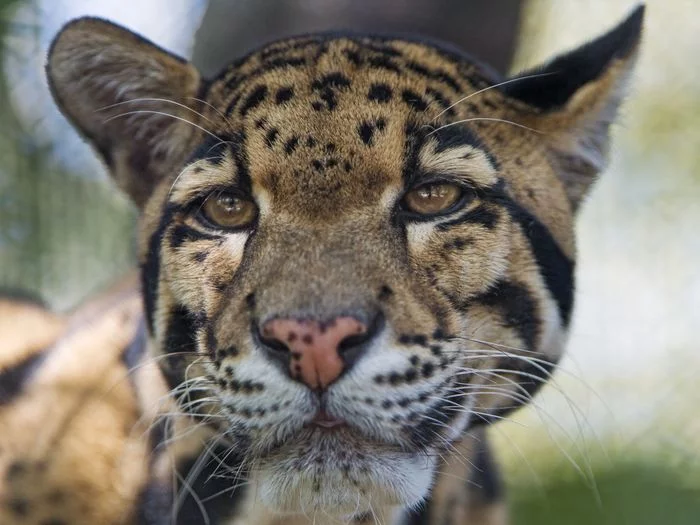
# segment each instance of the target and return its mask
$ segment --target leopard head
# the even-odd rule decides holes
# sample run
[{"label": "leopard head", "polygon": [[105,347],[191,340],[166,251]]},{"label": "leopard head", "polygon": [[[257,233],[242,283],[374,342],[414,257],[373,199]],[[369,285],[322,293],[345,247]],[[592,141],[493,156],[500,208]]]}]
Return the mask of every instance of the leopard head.
[{"label": "leopard head", "polygon": [[574,212],[606,160],[610,127],[622,99],[637,53],[643,12],[641,8],[609,33],[537,68],[506,80],[460,53],[442,45],[389,37],[319,34],[277,41],[231,63],[214,79],[203,79],[192,65],[128,31],[103,20],[86,18],[70,22],[55,39],[46,65],[51,88],[62,111],[98,151],[116,182],[140,208],[139,247],[143,298],[151,348],[182,407],[211,428],[239,462],[230,475],[248,477],[267,506],[277,511],[298,512],[319,509],[337,516],[367,511],[373,506],[413,506],[425,498],[435,478],[437,459],[475,427],[501,418],[527,401],[548,377],[562,353],[573,307],[575,248],[573,226]]}]

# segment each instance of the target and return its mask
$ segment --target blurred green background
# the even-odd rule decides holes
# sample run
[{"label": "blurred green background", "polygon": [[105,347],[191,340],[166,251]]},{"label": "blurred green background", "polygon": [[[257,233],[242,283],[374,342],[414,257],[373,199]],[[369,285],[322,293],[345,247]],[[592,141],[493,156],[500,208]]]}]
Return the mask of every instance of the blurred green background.
[{"label": "blurred green background", "polygon": [[[700,21],[697,0],[649,0],[644,45],[631,95],[615,130],[611,164],[581,212],[578,225],[580,256],[577,304],[568,354],[553,382],[538,397],[535,404],[491,429],[506,471],[514,522],[519,525],[567,524],[700,525],[700,345],[695,331],[700,324],[700,72],[695,66],[700,45]],[[4,76],[0,85],[0,286],[33,290],[59,309],[68,309],[133,266],[135,211],[93,162],[80,169],[55,159],[56,144],[41,138],[47,124],[41,119],[20,118],[9,100],[33,103],[31,88]],[[208,74],[245,49],[280,35],[334,27],[338,19],[348,28],[418,31],[453,41],[501,69],[522,69],[597,35],[617,22],[636,3],[628,0],[383,0],[350,0],[239,1],[211,0],[192,52],[194,62]],[[5,39],[3,65],[27,61],[40,39],[36,17],[13,17],[18,6],[37,8],[28,2],[0,0],[0,21]],[[123,0],[125,10],[135,2]]]}]

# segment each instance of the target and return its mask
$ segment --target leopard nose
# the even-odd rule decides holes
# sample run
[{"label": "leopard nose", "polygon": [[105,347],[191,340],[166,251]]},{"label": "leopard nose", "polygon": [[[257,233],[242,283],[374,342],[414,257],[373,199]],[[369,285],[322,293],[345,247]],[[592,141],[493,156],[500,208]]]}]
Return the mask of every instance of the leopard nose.
[{"label": "leopard nose", "polygon": [[323,322],[309,319],[276,318],[263,324],[261,331],[261,341],[268,351],[268,355],[284,363],[291,377],[305,384],[313,390],[324,390],[339,377],[343,371],[355,361],[368,340],[373,336],[373,331],[364,323],[353,317],[341,316]]}]

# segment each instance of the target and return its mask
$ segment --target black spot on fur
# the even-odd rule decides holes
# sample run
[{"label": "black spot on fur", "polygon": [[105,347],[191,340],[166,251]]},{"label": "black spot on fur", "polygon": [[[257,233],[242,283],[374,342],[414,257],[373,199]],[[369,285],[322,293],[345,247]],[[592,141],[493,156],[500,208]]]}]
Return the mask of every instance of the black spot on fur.
[{"label": "black spot on fur", "polygon": [[369,122],[365,121],[358,126],[358,133],[363,143],[368,146],[371,146],[375,128],[373,124]]},{"label": "black spot on fur", "polygon": [[426,110],[428,106],[427,102],[417,93],[411,90],[405,89],[407,90],[402,91],[402,97],[403,101],[413,109],[421,112]]},{"label": "black spot on fur", "polygon": [[19,461],[13,461],[8,467],[5,473],[5,478],[8,483],[11,483],[22,477],[28,470],[28,465],[26,462],[17,460]]},{"label": "black spot on fur", "polygon": [[350,62],[356,66],[359,66],[362,62],[360,55],[357,51],[349,49],[344,49],[343,53]]},{"label": "black spot on fur", "polygon": [[203,263],[207,258],[208,256],[208,252],[202,251],[203,252],[198,252],[194,253],[192,257],[193,261],[199,264]]},{"label": "black spot on fur", "polygon": [[294,95],[294,91],[292,87],[284,87],[277,90],[275,97],[275,102],[279,105],[284,103],[292,99]]},{"label": "black spot on fur", "polygon": [[349,78],[340,72],[335,72],[323,76],[322,78],[317,80],[312,83],[312,89],[318,90],[328,88],[334,88],[338,89],[350,87],[351,83]]},{"label": "black spot on fur", "polygon": [[272,148],[274,145],[276,141],[279,134],[279,133],[278,129],[273,127],[274,128],[269,129],[266,134],[265,137],[265,141],[268,148]]},{"label": "black spot on fur", "polygon": [[381,103],[388,103],[391,99],[393,94],[391,87],[387,84],[381,83],[377,83],[371,85],[367,96],[369,101],[375,101]]},{"label": "black spot on fur", "polygon": [[423,76],[443,83],[450,87],[454,91],[461,94],[462,90],[456,79],[447,73],[441,70],[433,70],[425,66],[414,61],[410,61],[405,64],[405,67]]},{"label": "black spot on fur", "polygon": [[22,498],[13,498],[8,502],[8,506],[11,512],[18,517],[26,517],[29,513],[30,507],[29,503],[26,499]]},{"label": "black spot on fur", "polygon": [[445,113],[446,115],[451,116],[455,115],[455,111],[452,107],[452,102],[440,91],[430,87],[426,87],[426,94],[432,97],[433,99],[438,105]]},{"label": "black spot on fur", "polygon": [[250,293],[245,297],[245,301],[247,306],[249,310],[253,310],[254,309],[256,305],[256,301],[254,293]]},{"label": "black spot on fur", "polygon": [[252,110],[262,103],[265,99],[267,95],[268,90],[265,85],[259,85],[247,96],[240,110],[240,115],[244,117]]},{"label": "black spot on fur", "polygon": [[468,237],[457,237],[446,242],[443,246],[446,251],[457,250],[461,250],[472,243],[474,241]]},{"label": "black spot on fur", "polygon": [[46,352],[38,352],[5,369],[0,372],[0,407],[12,402],[15,398],[21,394],[25,386],[37,370],[46,357]]},{"label": "black spot on fur", "polygon": [[384,56],[377,56],[371,57],[367,60],[368,65],[374,68],[383,69],[397,73],[401,73],[401,70],[397,64],[391,58]]},{"label": "black spot on fur", "polygon": [[299,141],[299,137],[295,135],[293,136],[287,140],[284,146],[284,150],[287,155],[291,155],[294,152],[298,145]]},{"label": "black spot on fur", "polygon": [[393,290],[387,285],[382,285],[379,292],[378,296],[378,300],[383,301],[385,301],[389,299],[393,294]]}]

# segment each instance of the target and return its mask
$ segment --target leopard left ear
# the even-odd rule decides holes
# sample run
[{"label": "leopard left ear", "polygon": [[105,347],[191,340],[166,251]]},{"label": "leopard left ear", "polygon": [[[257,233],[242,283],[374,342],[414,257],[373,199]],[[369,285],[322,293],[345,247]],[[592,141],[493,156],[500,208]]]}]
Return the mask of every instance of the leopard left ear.
[{"label": "leopard left ear", "polygon": [[50,49],[46,69],[51,91],[62,112],[101,155],[114,179],[139,207],[143,207],[157,182],[180,165],[201,133],[203,124],[195,102],[202,83],[199,72],[187,61],[168,52],[125,28],[101,19],[87,17],[75,20],[64,26],[54,40]]},{"label": "leopard left ear", "polygon": [[531,111],[524,111],[519,120],[529,126],[542,132],[553,162],[561,177],[572,205],[576,209],[597,175],[607,165],[609,145],[609,129],[625,96],[639,50],[645,8],[641,4],[624,21],[608,32],[583,46],[557,57],[541,66],[518,75],[512,81],[505,84],[501,89],[507,96],[530,105]]}]

